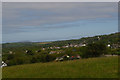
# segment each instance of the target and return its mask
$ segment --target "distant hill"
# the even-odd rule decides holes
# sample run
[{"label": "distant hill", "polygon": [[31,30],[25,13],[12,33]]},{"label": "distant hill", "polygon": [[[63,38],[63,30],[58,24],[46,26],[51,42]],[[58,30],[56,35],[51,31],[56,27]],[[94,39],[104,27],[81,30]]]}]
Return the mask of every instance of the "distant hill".
[{"label": "distant hill", "polygon": [[[110,44],[115,43],[119,42],[118,41],[118,36],[120,36],[120,33],[112,33],[114,34],[104,35],[100,35],[92,37],[84,37],[80,39],[68,40],[60,41],[56,41],[49,44],[52,45],[57,45],[61,46],[67,44],[74,44],[85,43],[89,43],[87,44],[95,42],[101,42],[107,44],[108,43],[112,43]],[[99,38],[101,39],[98,39]]]},{"label": "distant hill", "polygon": [[18,47],[33,46],[45,47],[54,46],[62,46],[66,44],[75,44],[86,43],[101,42],[106,44],[109,43],[117,43],[118,41],[118,36],[120,36],[120,33],[112,33],[114,34],[104,35],[99,35],[92,37],[84,37],[80,39],[65,40],[60,41],[46,42],[22,42],[10,43],[6,43],[2,44],[3,49],[6,48]]}]

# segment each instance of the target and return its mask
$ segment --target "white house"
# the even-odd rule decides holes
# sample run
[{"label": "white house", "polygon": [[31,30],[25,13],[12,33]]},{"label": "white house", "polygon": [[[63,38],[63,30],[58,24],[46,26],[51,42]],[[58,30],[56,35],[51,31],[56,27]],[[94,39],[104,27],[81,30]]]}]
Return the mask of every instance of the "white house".
[{"label": "white house", "polygon": [[65,46],[67,48],[70,46]]},{"label": "white house", "polygon": [[86,44],[82,44],[82,46],[86,46]]},{"label": "white house", "polygon": [[10,51],[8,52],[11,54],[14,52]]},{"label": "white house", "polygon": [[7,65],[3,60],[2,63],[1,68],[7,66]]},{"label": "white house", "polygon": [[112,45],[109,44],[106,46],[110,47]]},{"label": "white house", "polygon": [[100,40],[100,37],[98,35],[98,40]]},{"label": "white house", "polygon": [[85,46],[86,46],[85,42],[84,44],[79,44],[80,47]]},{"label": "white house", "polygon": [[45,48],[42,48],[42,50],[45,50]]}]

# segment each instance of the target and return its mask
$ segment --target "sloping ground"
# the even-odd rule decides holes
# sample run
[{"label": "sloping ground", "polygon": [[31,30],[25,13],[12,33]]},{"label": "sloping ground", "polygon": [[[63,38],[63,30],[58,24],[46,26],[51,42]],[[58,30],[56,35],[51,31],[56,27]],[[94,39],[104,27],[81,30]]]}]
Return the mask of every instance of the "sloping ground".
[{"label": "sloping ground", "polygon": [[77,60],[70,61],[58,62],[42,63],[29,64],[25,65],[20,65],[8,67],[4,67],[3,70],[3,78],[117,78],[118,76],[118,57],[114,56],[116,57],[108,57],[96,58],[92,58]]}]

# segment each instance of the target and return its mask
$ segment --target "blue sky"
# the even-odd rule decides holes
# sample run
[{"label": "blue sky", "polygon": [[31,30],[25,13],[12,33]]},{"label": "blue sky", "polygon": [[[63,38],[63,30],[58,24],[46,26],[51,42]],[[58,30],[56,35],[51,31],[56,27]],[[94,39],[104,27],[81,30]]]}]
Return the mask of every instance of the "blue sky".
[{"label": "blue sky", "polygon": [[2,31],[3,37],[3,42],[13,42],[28,41],[32,41],[37,42],[62,40],[71,39],[78,39],[82,37],[92,36],[99,35],[108,34],[113,33],[118,31],[118,27],[117,10],[117,1],[116,3],[106,2],[85,2],[87,3],[79,2],[75,3],[71,2],[57,3],[49,3],[37,2],[39,3],[31,2],[7,2],[2,4],[3,13],[2,11],[3,17],[2,18],[3,22],[3,33]]}]

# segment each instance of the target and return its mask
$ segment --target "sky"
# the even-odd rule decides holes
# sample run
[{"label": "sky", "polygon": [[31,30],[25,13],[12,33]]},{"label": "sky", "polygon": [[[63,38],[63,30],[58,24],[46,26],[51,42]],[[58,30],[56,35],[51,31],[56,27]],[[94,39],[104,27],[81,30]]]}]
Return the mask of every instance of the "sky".
[{"label": "sky", "polygon": [[61,40],[78,39],[84,37],[108,34],[118,32],[118,7],[117,2],[3,2],[2,5],[2,41],[3,43],[10,42],[21,42],[26,41],[37,42],[52,41]]},{"label": "sky", "polygon": [[119,0],[16,0],[18,1],[14,0],[0,0],[3,2],[119,2]]}]

